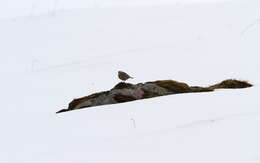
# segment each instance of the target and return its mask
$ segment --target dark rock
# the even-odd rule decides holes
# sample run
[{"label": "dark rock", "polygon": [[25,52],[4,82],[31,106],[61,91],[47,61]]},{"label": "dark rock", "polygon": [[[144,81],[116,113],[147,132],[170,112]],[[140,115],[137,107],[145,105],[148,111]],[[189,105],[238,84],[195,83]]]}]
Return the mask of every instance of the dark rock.
[{"label": "dark rock", "polygon": [[127,102],[137,100],[132,96],[124,95],[120,94],[116,94],[114,97],[115,101],[119,103]]},{"label": "dark rock", "polygon": [[77,108],[78,105],[82,103],[91,99],[97,98],[99,96],[104,93],[106,92],[101,92],[99,93],[95,93],[88,96],[83,97],[81,98],[75,99],[69,103],[68,110],[72,110],[76,108]]},{"label": "dark rock", "polygon": [[225,80],[215,85],[209,87],[209,88],[216,89],[231,89],[246,88],[254,86],[246,81],[242,81],[233,79],[228,79],[230,80]]},{"label": "dark rock", "polygon": [[198,92],[209,92],[214,91],[214,89],[206,87],[193,86],[189,88],[192,90],[190,91],[195,93]]},{"label": "dark rock", "polygon": [[222,82],[215,85],[209,87],[189,86],[188,84],[172,80],[160,80],[151,82],[135,84],[120,82],[109,91],[106,91],[97,93],[87,96],[81,98],[75,99],[69,103],[68,109],[63,109],[55,113],[60,113],[68,111],[90,107],[103,105],[120,103],[149,98],[168,95],[181,93],[202,92],[210,92],[216,89],[227,88],[245,88],[250,87],[253,85],[245,81],[233,80],[226,80]]},{"label": "dark rock", "polygon": [[114,86],[115,87],[110,90],[120,89],[129,88],[133,88],[134,85],[129,83],[121,82],[119,83],[118,84]]},{"label": "dark rock", "polygon": [[189,86],[185,83],[179,82],[172,80],[158,80],[160,81],[149,82],[146,84],[155,84],[159,86],[175,93],[186,93],[191,92],[191,90]]}]

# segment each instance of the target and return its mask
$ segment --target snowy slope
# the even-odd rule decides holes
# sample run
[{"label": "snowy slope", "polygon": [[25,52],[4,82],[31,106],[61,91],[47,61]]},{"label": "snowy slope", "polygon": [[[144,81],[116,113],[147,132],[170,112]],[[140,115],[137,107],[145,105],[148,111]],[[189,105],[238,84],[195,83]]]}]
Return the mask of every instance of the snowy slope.
[{"label": "snowy slope", "polygon": [[81,8],[101,8],[105,7],[126,6],[146,6],[157,5],[174,4],[178,5],[196,3],[200,2],[209,3],[216,2],[229,1],[231,0],[36,0],[11,0],[5,1],[7,0],[2,0],[0,3],[0,19],[13,18],[24,16],[37,16],[41,14],[47,14],[54,15],[58,12],[62,12],[66,10]]},{"label": "snowy slope", "polygon": [[[0,63],[1,83],[0,87],[2,102],[0,121],[1,134],[0,138],[0,162],[10,163],[23,162],[31,162],[44,163],[49,162],[78,163],[93,162],[98,163],[109,162],[120,163],[144,162],[185,163],[191,162],[210,163],[258,163],[260,159],[260,133],[259,88],[260,78],[257,72],[260,68],[259,59],[260,20],[259,1],[235,1],[233,2],[207,4],[201,3],[190,5],[165,5],[94,8],[61,12],[54,15],[44,15],[36,17],[28,17],[0,21],[0,50],[1,58]],[[255,86],[249,89],[233,90],[220,90],[210,93],[174,95],[115,105],[110,105],[98,107],[56,115],[56,111],[67,106],[68,102],[74,98],[83,96],[95,92],[109,89],[119,82],[116,76],[118,70],[123,70],[134,76],[133,83],[162,79],[173,79],[195,85],[207,86],[229,78],[237,78],[251,81]]]}]

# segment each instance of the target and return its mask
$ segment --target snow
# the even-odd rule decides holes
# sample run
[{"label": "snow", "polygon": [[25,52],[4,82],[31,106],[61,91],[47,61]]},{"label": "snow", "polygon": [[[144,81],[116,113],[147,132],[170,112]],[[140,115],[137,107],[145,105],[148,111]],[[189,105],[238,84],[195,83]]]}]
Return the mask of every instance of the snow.
[{"label": "snow", "polygon": [[118,6],[120,7],[125,6],[123,7],[132,6],[140,6],[169,5],[169,4],[173,5],[192,4],[202,2],[206,3],[227,2],[231,0],[36,0],[9,0],[7,1],[0,1],[0,19],[13,18],[21,16],[27,16],[32,17],[37,16],[43,14],[47,14],[54,15],[58,12],[62,12],[66,10],[76,9],[81,8],[99,8],[114,7]]},{"label": "snow", "polygon": [[[233,1],[217,3],[203,3],[176,5],[132,5],[72,10],[43,15],[0,20],[0,50],[1,58],[0,62],[2,107],[0,113],[0,162],[10,163],[23,162],[31,162],[44,163],[49,162],[78,163],[93,162],[98,163],[109,162],[120,163],[144,162],[185,163],[189,162],[212,163],[258,163],[260,159],[260,133],[259,88],[260,78],[257,72],[260,68],[259,59],[260,18],[259,1]],[[149,99],[114,105],[108,105],[70,112],[57,115],[55,112],[66,107],[68,102],[74,98],[109,89],[119,82],[116,76],[119,69],[125,71],[136,78],[131,81],[135,83],[163,79],[173,79],[193,85],[207,86],[229,78],[248,80],[254,84],[253,88],[233,90],[220,90],[208,93],[181,94]]]}]

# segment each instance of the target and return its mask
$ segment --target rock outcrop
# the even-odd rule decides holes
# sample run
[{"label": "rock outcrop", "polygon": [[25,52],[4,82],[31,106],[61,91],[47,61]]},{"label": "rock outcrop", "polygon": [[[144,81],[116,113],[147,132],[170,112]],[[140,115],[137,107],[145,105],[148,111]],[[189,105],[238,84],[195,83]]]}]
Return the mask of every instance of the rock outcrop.
[{"label": "rock outcrop", "polygon": [[111,90],[97,93],[84,97],[76,99],[69,103],[68,109],[63,109],[57,112],[58,113],[74,110],[90,107],[111,104],[115,104],[120,103],[149,98],[174,94],[184,93],[201,92],[208,92],[216,90],[214,89],[229,88],[245,88],[250,87],[253,85],[245,81],[234,80],[230,79],[231,80],[226,80],[222,82],[209,87],[189,86],[188,84],[172,80],[163,80],[144,83],[135,84],[127,83],[123,82],[119,83],[115,86]]}]

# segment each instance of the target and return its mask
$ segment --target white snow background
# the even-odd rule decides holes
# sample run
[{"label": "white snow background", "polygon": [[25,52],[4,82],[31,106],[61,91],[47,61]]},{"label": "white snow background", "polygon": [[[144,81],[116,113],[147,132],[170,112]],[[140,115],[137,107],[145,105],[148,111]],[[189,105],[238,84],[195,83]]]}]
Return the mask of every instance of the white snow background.
[{"label": "white snow background", "polygon": [[[59,11],[54,14],[49,13],[30,16],[21,14],[0,20],[0,72],[1,76],[0,143],[0,163],[73,163],[137,163],[141,162],[158,163],[191,163],[260,163],[260,112],[259,89],[260,77],[258,73],[260,66],[260,2],[255,0],[235,1],[215,2],[167,3],[151,3],[147,1],[141,5],[116,5]],[[136,101],[122,104],[101,106],[59,114],[54,113],[63,108],[74,98],[109,89],[119,82],[117,75],[118,70],[124,70],[136,78],[128,82],[136,83],[164,79],[172,79],[185,82],[191,85],[207,86],[229,78],[251,81],[255,86],[247,89],[227,90],[219,90],[207,93],[181,94]]]}]

